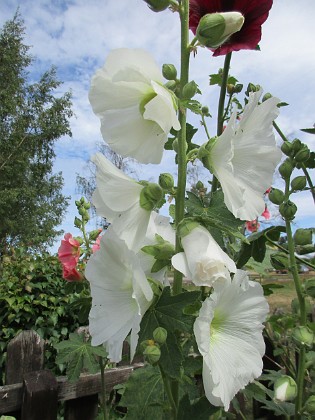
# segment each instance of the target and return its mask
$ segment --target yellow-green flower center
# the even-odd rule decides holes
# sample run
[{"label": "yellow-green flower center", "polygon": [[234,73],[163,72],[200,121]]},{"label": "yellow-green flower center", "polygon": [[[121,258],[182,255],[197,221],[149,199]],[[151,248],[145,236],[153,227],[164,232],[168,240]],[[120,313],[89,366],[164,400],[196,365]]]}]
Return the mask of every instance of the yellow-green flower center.
[{"label": "yellow-green flower center", "polygon": [[146,94],[143,97],[139,105],[139,109],[142,116],[143,115],[145,111],[145,107],[147,103],[151,101],[153,98],[157,96],[157,95],[153,90],[151,91],[150,91]]}]

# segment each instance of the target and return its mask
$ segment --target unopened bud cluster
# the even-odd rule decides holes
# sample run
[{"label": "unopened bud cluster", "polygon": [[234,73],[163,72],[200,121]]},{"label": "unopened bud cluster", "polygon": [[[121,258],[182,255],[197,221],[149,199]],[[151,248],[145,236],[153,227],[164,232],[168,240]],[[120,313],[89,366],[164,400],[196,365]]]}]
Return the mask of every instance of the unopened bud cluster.
[{"label": "unopened bud cluster", "polygon": [[153,365],[155,365],[160,360],[161,354],[160,346],[161,346],[166,342],[167,336],[167,330],[162,327],[157,327],[153,332],[153,339],[146,340],[141,343],[141,347],[143,350],[143,354],[147,362]]},{"label": "unopened bud cluster", "polygon": [[79,218],[75,217],[75,219],[74,223],[75,227],[80,228],[82,227],[82,223],[84,224],[89,221],[90,218],[88,210],[90,209],[90,203],[85,200],[83,196],[80,200],[76,200],[75,202],[78,212],[81,217],[81,221]]}]

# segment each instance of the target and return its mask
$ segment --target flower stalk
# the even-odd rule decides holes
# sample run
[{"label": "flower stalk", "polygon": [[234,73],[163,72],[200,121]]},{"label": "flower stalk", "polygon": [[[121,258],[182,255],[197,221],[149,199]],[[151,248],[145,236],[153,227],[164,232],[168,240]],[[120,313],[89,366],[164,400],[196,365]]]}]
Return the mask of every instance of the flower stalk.
[{"label": "flower stalk", "polygon": [[[178,142],[178,176],[176,198],[176,208],[175,212],[176,216],[176,228],[184,217],[184,206],[186,183],[186,171],[187,167],[186,150],[186,109],[180,107],[179,112],[179,120],[181,127]],[[188,83],[189,71],[190,48],[189,43],[189,0],[183,0],[179,8],[179,12],[181,25],[181,61],[180,84],[180,94],[181,96],[184,86]],[[179,271],[175,270],[174,275],[173,294],[177,294],[181,292],[182,286],[182,275]],[[182,250],[179,236],[177,234],[176,241],[176,252],[180,252]]]},{"label": "flower stalk", "polygon": [[[223,131],[224,119],[224,114],[225,116],[224,109],[226,92],[228,76],[229,72],[231,59],[232,55],[232,51],[225,56],[223,71],[221,87],[218,105],[217,126],[217,136],[221,135]],[[217,189],[219,185],[218,179],[214,176],[213,175],[211,193],[214,193]]]}]

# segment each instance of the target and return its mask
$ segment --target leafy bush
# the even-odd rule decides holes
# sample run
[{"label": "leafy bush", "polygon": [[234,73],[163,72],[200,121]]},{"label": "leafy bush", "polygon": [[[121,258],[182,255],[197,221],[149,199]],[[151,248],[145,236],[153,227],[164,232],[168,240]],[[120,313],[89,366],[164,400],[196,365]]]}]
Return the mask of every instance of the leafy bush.
[{"label": "leafy bush", "polygon": [[[77,308],[77,303],[83,300],[87,294],[86,282],[73,284],[67,283],[62,277],[62,270],[57,257],[48,254],[36,255],[29,255],[24,248],[13,250],[12,255],[2,257],[0,269],[0,346],[1,353],[0,358],[0,369],[3,372],[8,342],[17,335],[20,331],[34,329],[46,342],[45,360],[47,368],[56,369],[54,361],[56,352],[53,345],[68,338],[69,334],[81,325],[87,322],[86,312],[82,315]],[[4,378],[2,373],[0,381]]]}]

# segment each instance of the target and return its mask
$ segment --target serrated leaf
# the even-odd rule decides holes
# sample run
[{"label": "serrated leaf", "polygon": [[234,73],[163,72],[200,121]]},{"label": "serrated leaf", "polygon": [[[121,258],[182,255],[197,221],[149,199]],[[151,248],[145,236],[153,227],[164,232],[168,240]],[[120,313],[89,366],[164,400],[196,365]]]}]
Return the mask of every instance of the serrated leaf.
[{"label": "serrated leaf", "polygon": [[170,293],[170,287],[165,287],[155,306],[151,307],[146,313],[141,321],[139,337],[139,343],[153,337],[153,331],[158,327],[162,327],[166,329],[168,334],[166,344],[161,347],[161,355],[160,362],[166,374],[174,378],[179,378],[180,374],[180,368],[183,360],[183,356],[180,348],[178,345],[175,334],[176,330],[188,332],[191,332],[195,318],[190,315],[186,315],[184,312],[185,307],[194,303],[200,296],[200,292],[186,292],[173,296]]},{"label": "serrated leaf", "polygon": [[181,101],[181,103],[184,107],[189,109],[190,110],[194,113],[198,115],[200,115],[202,114],[201,110],[202,106],[199,101],[189,99],[191,100],[187,100]]},{"label": "serrated leaf", "polygon": [[69,335],[69,340],[68,340],[55,344],[55,348],[58,350],[58,354],[56,358],[56,364],[67,364],[67,368],[66,372],[70,382],[75,382],[79,377],[83,370],[86,370],[90,373],[96,373],[99,369],[99,365],[96,356],[102,357],[106,358],[107,354],[103,347],[92,347],[89,339],[87,342],[84,334],[73,333]]},{"label": "serrated leaf", "polygon": [[221,86],[222,80],[222,75],[220,74],[210,74],[210,85],[217,85]]},{"label": "serrated leaf", "polygon": [[228,210],[224,203],[223,191],[216,191],[213,195],[209,206],[205,207],[202,201],[193,192],[187,192],[188,199],[185,201],[185,205],[188,215],[193,217],[209,229],[214,228],[218,229],[240,239],[244,242],[247,242],[246,237],[240,232],[239,227],[243,225],[243,222],[235,218],[233,214]]},{"label": "serrated leaf", "polygon": [[126,383],[126,387],[119,405],[122,407],[127,407],[128,411],[125,418],[131,420],[142,420],[153,419],[160,420],[164,419],[163,408],[166,404],[164,394],[164,388],[163,383],[159,369],[157,367],[147,366],[143,368],[135,370],[131,375]]}]

